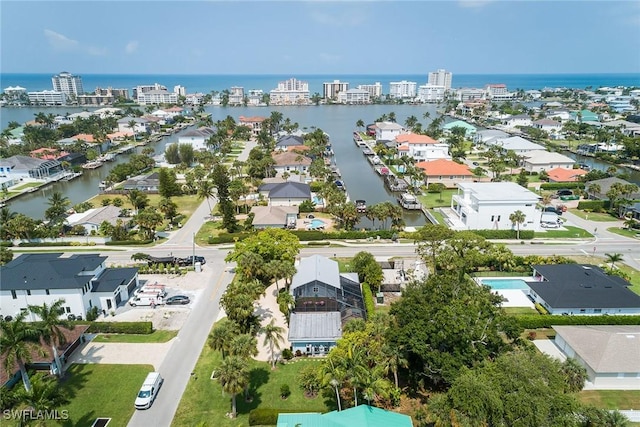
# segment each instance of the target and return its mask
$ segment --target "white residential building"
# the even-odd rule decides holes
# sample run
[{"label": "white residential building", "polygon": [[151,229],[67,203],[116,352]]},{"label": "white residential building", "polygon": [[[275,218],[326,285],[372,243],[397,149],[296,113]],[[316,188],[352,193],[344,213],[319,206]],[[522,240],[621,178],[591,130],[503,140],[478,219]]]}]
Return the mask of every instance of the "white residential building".
[{"label": "white residential building", "polygon": [[507,91],[507,86],[504,84],[488,84],[485,88],[487,94],[487,98],[493,101],[504,101],[511,100],[515,95]]},{"label": "white residential building", "polygon": [[519,115],[514,115],[507,118],[502,121],[503,125],[509,128],[515,128],[519,126],[523,127],[527,127],[532,125],[532,120],[530,116],[526,114],[517,114]]},{"label": "white residential building", "polygon": [[207,141],[216,133],[216,129],[208,127],[200,127],[202,128],[190,130],[181,134],[178,138],[178,144],[190,144],[193,148],[194,151],[201,151],[208,150],[209,146],[207,145]]},{"label": "white residential building", "polygon": [[369,92],[363,89],[350,89],[338,93],[338,102],[344,104],[369,104],[371,101]]},{"label": "white residential building", "polygon": [[546,118],[544,119],[540,119],[532,122],[533,127],[549,133],[556,133],[562,130],[562,123],[559,121]]},{"label": "white residential building", "polygon": [[165,88],[160,90],[153,90],[141,93],[138,94],[137,100],[138,104],[143,105],[172,104],[176,104],[178,101],[178,94],[176,93],[168,92]]},{"label": "white residential building", "polygon": [[424,103],[429,103],[440,102],[444,100],[446,90],[445,86],[428,84],[426,85],[422,85],[418,87],[418,91],[417,100]]},{"label": "white residential building", "polygon": [[466,229],[471,230],[493,229],[508,230],[517,228],[509,219],[510,215],[518,210],[525,214],[525,222],[519,226],[521,230],[533,229],[534,223],[541,216],[536,209],[536,205],[540,197],[535,193],[513,182],[486,182],[482,183],[457,183],[458,193],[452,197],[451,206],[453,213]]},{"label": "white residential building", "polygon": [[403,99],[411,98],[415,98],[417,94],[417,83],[404,80],[399,82],[390,82],[390,95],[392,98]]},{"label": "white residential building", "polygon": [[81,77],[73,75],[67,72],[63,72],[59,74],[52,77],[53,90],[57,92],[61,92],[68,96],[76,96],[84,94],[84,91]]},{"label": "white residential building", "polygon": [[397,136],[401,134],[406,133],[406,130],[400,125],[394,122],[378,122],[374,125],[376,126],[375,132],[376,130],[375,138],[376,136],[376,141],[391,141],[395,140]]},{"label": "white residential building", "polygon": [[474,88],[463,88],[455,90],[455,99],[461,101],[470,101],[484,99],[486,98],[486,91],[482,89]]},{"label": "white residential building", "polygon": [[542,146],[519,136],[514,136],[512,137],[492,139],[485,142],[486,145],[491,145],[500,147],[505,152],[509,151],[513,151],[518,155],[522,155],[534,151],[540,150],[544,151],[546,149]]},{"label": "white residential building", "polygon": [[571,169],[575,163],[574,160],[566,156],[556,152],[551,152],[543,150],[534,150],[523,154],[522,167],[528,172],[540,172],[544,170],[546,171],[557,168]]},{"label": "white residential building", "polygon": [[270,105],[309,105],[310,95],[308,82],[298,80],[292,77],[291,79],[279,82],[277,88],[270,91]]},{"label": "white residential building", "polygon": [[259,89],[250,89],[248,95],[248,105],[253,106],[258,106],[263,104],[263,98],[264,94],[263,90]]},{"label": "white residential building", "polygon": [[244,89],[243,87],[234,86],[230,88],[229,96],[228,99],[229,105],[236,106],[244,105],[243,104],[245,96]]},{"label": "white residential building", "polygon": [[340,93],[345,92],[349,89],[349,82],[342,82],[339,80],[335,80],[332,82],[323,82],[323,98],[326,100],[337,100]]},{"label": "white residential building", "polygon": [[179,95],[177,96],[186,96],[186,89],[185,87],[180,85],[176,85],[175,87],[174,85],[173,92],[177,94]]},{"label": "white residential building", "polygon": [[382,95],[382,86],[380,82],[376,82],[375,84],[371,84],[359,85],[357,87],[358,89],[362,89],[368,91],[371,97],[374,98],[380,98]]},{"label": "white residential building", "polygon": [[428,85],[435,86],[443,86],[446,91],[451,89],[452,81],[452,73],[443,69],[439,69],[434,72],[430,72],[428,76]]},{"label": "white residential building", "polygon": [[66,103],[67,97],[65,94],[59,91],[55,91],[43,90],[45,91],[28,92],[28,96],[30,104],[49,105],[63,105]]},{"label": "white residential building", "polygon": [[14,86],[10,86],[6,88],[5,87],[4,92],[5,98],[8,100],[18,100],[22,98],[27,95],[27,93],[26,88],[25,88],[18,86],[12,87]]},{"label": "white residential building", "polygon": [[167,90],[166,86],[156,83],[152,85],[139,85],[133,88],[133,99],[137,99],[142,93],[149,92],[155,90]]},{"label": "white residential building", "polygon": [[[132,131],[136,134],[144,133],[148,132],[148,120],[141,118],[129,116],[117,120],[118,132],[130,132]],[[135,123],[132,130],[131,128],[130,121]]]},{"label": "white residential building", "polygon": [[395,141],[399,156],[406,156],[411,157],[417,162],[428,161],[442,159],[451,159],[449,152],[449,145],[445,143],[441,143],[426,135],[410,133],[396,136]]}]

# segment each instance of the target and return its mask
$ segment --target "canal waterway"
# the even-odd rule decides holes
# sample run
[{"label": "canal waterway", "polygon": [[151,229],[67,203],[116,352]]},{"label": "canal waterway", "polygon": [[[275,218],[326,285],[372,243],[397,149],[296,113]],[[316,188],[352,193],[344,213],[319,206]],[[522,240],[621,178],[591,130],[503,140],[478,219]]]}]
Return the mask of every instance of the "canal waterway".
[{"label": "canal waterway", "polygon": [[[396,203],[396,194],[387,191],[382,178],[374,170],[352,138],[358,119],[368,125],[384,114],[395,113],[397,122],[402,123],[412,114],[425,126],[429,124],[422,116],[428,111],[433,119],[437,116],[436,105],[368,105],[363,106],[247,107],[207,107],[206,111],[212,114],[214,121],[230,116],[237,121],[240,116],[261,116],[266,117],[276,110],[282,113],[284,119],[289,118],[293,123],[298,123],[301,130],[312,131],[317,127],[329,134],[335,155],[336,165],[341,171],[343,180],[351,200],[362,199],[369,205],[389,201]],[[114,161],[94,170],[85,170],[83,176],[71,181],[51,184],[36,192],[23,195],[11,201],[9,205],[12,211],[23,213],[32,217],[42,218],[47,207],[47,199],[55,191],[62,191],[74,205],[88,199],[98,193],[98,186],[116,164],[128,161],[129,155],[120,155]],[[23,123],[33,119],[38,112],[57,114],[73,113],[83,110],[65,107],[57,108],[1,108],[3,126],[12,121]],[[423,225],[426,221],[424,214],[414,211],[404,211],[404,222],[410,226]],[[176,141],[180,132],[148,146],[154,147],[157,153],[163,152],[166,143]],[[371,227],[370,222],[364,218],[358,226],[367,228]]]}]

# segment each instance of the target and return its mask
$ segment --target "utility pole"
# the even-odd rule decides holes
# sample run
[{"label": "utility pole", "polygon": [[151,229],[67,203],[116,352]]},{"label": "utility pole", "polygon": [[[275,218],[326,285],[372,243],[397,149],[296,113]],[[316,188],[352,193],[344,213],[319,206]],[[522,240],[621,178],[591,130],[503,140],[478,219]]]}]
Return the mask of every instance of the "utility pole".
[{"label": "utility pole", "polygon": [[192,244],[192,265],[195,272],[195,232],[193,233]]}]

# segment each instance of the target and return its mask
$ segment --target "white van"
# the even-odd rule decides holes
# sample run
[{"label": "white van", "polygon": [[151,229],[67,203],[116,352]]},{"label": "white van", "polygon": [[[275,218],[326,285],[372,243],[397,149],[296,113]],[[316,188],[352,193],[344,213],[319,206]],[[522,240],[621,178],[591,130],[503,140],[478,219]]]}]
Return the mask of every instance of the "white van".
[{"label": "white van", "polygon": [[146,294],[142,293],[130,299],[129,303],[132,307],[139,306],[153,306],[160,305],[164,304],[163,298],[155,294]]},{"label": "white van", "polygon": [[167,293],[164,287],[150,287],[144,286],[134,291],[134,295],[138,296],[142,294],[153,294],[159,296],[164,297],[168,294]]},{"label": "white van", "polygon": [[159,372],[150,372],[147,376],[136,398],[135,403],[135,409],[146,409],[150,408],[155,399],[164,381]]}]

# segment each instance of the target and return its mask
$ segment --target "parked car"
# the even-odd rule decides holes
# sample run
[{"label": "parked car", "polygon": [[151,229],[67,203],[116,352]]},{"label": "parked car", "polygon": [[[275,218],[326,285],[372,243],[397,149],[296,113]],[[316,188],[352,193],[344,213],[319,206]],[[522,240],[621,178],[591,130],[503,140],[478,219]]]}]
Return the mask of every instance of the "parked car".
[{"label": "parked car", "polygon": [[572,190],[566,189],[561,189],[557,191],[557,195],[560,196],[572,196],[573,194]]},{"label": "parked car", "polygon": [[162,385],[164,380],[161,375],[157,372],[152,372],[147,375],[141,388],[135,400],[135,409],[146,409],[150,408],[154,401]]},{"label": "parked car", "polygon": [[[180,258],[178,260],[178,264],[182,266],[189,266],[194,264],[194,256],[186,256],[188,257]],[[206,259],[202,256],[197,256],[196,254],[195,258],[195,262],[198,262],[203,265],[206,264]]]},{"label": "parked car", "polygon": [[165,300],[165,304],[170,305],[185,305],[190,303],[190,299],[188,296],[182,295],[176,295],[170,297]]}]

